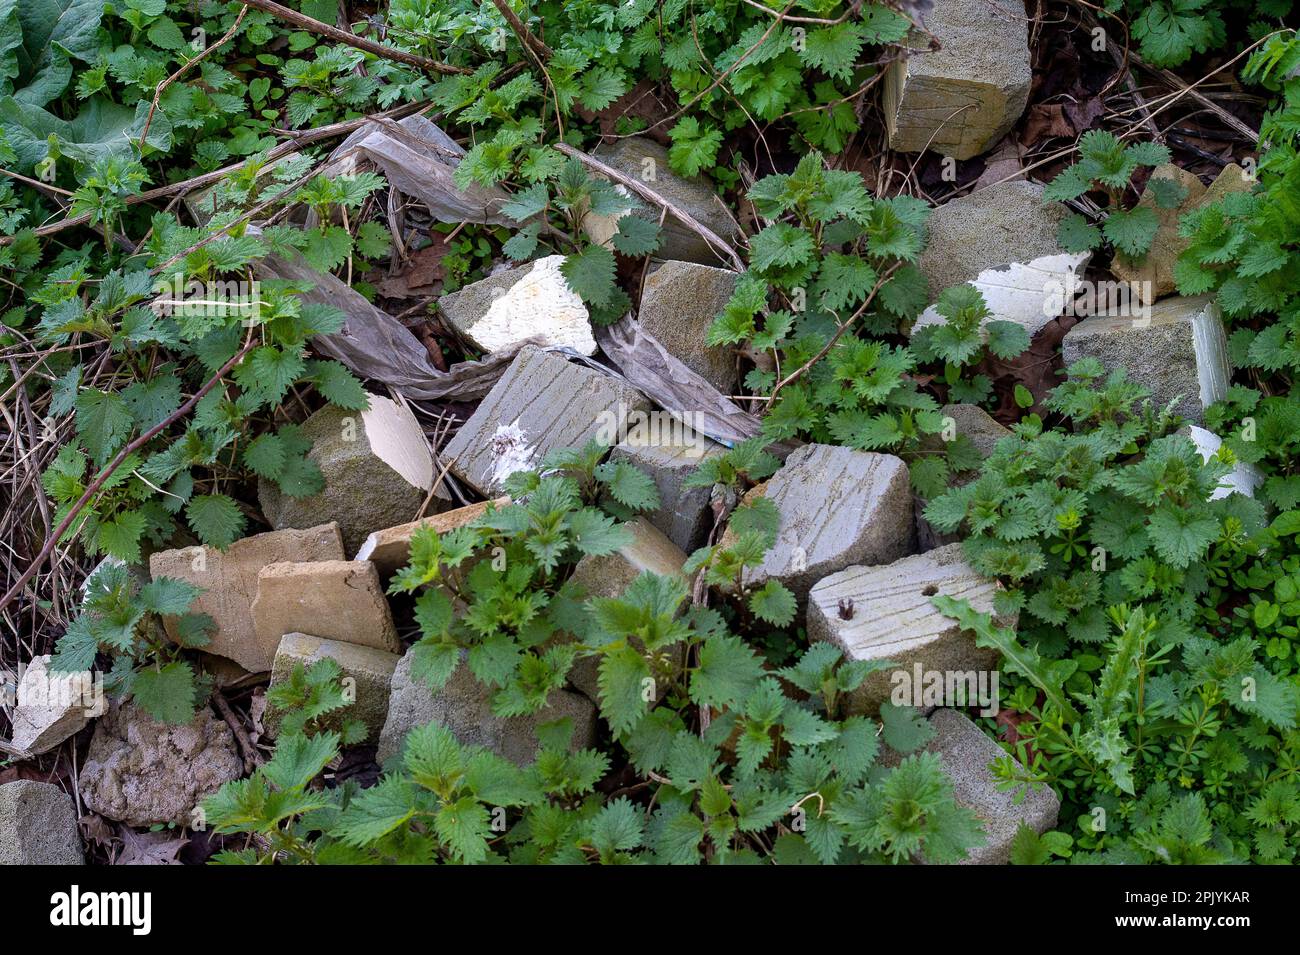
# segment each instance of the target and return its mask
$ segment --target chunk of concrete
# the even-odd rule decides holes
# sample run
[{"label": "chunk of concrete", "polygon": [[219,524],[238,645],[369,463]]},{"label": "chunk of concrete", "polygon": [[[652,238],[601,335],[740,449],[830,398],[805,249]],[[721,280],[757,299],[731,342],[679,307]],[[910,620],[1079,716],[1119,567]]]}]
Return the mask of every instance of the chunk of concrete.
[{"label": "chunk of concrete", "polygon": [[983,323],[1009,320],[1025,327],[1031,336],[1065,309],[1067,290],[1075,288],[1092,254],[1068,252],[1058,244],[1058,227],[1069,211],[1063,204],[1043,202],[1043,186],[1021,180],[989,186],[935,208],[927,222],[928,243],[918,263],[928,282],[931,304],[914,323],[913,330],[945,322],[934,304],[945,289],[967,283],[979,289],[991,313]]},{"label": "chunk of concrete", "polygon": [[895,456],[813,443],[791,452],[784,466],[768,480],[764,494],[780,511],[780,524],[774,545],[768,550],[761,564],[744,571],[745,584],[758,586],[775,577],[802,600],[816,581],[851,565],[884,563],[911,553],[914,536],[911,494],[907,466]]},{"label": "chunk of concrete", "polygon": [[492,689],[475,678],[465,660],[465,654],[447,684],[436,693],[423,681],[411,674],[413,653],[408,651],[399,662],[392,677],[388,715],[381,734],[376,758],[382,764],[402,752],[407,732],[434,721],[448,728],[463,745],[484,747],[520,765],[527,765],[535,758],[538,747],[536,728],[539,724],[569,717],[573,725],[571,749],[590,748],[596,741],[597,716],[595,706],[583,695],[565,690],[553,691],[544,710],[530,716],[503,718],[493,715],[491,708]]},{"label": "chunk of concrete", "polygon": [[[929,453],[944,453],[946,442],[964,439],[969,441],[981,459],[987,459],[993,452],[998,441],[1011,433],[980,407],[968,404],[951,404],[943,407],[940,412],[944,417],[944,429],[938,434],[927,435],[922,442],[922,450]],[[924,500],[914,493],[913,498],[918,551],[924,552],[962,539],[960,533],[945,534],[935,529],[923,515]],[[978,470],[972,470],[951,475],[948,484],[950,488],[962,486],[978,477]]]},{"label": "chunk of concrete", "polygon": [[[608,555],[586,555],[575,566],[570,580],[579,586],[586,598],[599,597],[613,598],[621,596],[630,584],[644,572],[685,580],[682,570],[687,554],[644,517],[638,517],[626,525],[633,535],[632,543]],[[589,656],[576,661],[569,675],[570,684],[592,701],[598,703],[598,656]]]},{"label": "chunk of concrete", "polygon": [[[1120,279],[1130,284],[1141,302],[1148,304],[1177,290],[1173,271],[1179,257],[1192,241],[1179,235],[1179,219],[1187,213],[1213,203],[1234,192],[1249,192],[1254,181],[1241,166],[1234,163],[1225,166],[1208,190],[1196,175],[1173,164],[1165,164],[1154,169],[1138,204],[1155,212],[1159,225],[1150,249],[1140,258],[1132,260],[1121,253],[1114,255],[1110,270]],[[1159,180],[1172,181],[1187,190],[1183,201],[1172,208],[1163,208],[1156,201],[1154,183]]]},{"label": "chunk of concrete", "polygon": [[[288,633],[282,638],[275,659],[269,684],[273,687],[290,679],[296,665],[309,668],[323,658],[332,659],[339,665],[345,688],[352,691],[352,701],[345,707],[329,714],[320,722],[324,729],[339,729],[346,721],[358,720],[367,727],[367,741],[377,740],[387,718],[391,679],[401,656],[371,647],[322,638],[302,633]],[[264,721],[267,735],[277,736],[283,716],[272,705],[267,711]]]},{"label": "chunk of concrete", "polygon": [[179,825],[195,825],[194,808],[223,784],[243,776],[243,766],[231,729],[204,705],[190,723],[178,726],[157,722],[134,703],[114,702],[98,722],[77,783],[85,806],[107,818],[142,827],[172,823]]},{"label": "chunk of concrete", "polygon": [[640,325],[676,357],[725,395],[734,395],[739,380],[736,357],[730,348],[709,346],[706,342],[707,331],[736,289],[737,272],[691,262],[666,261],[650,272],[645,279],[638,314]]},{"label": "chunk of concrete", "polygon": [[596,350],[587,308],[579,296],[571,290],[559,269],[566,256],[552,255],[496,274],[439,298],[439,308],[461,335],[475,348],[487,353],[515,348],[531,339],[540,346],[566,346],[584,355],[592,355]]},{"label": "chunk of concrete", "polygon": [[284,634],[310,632],[317,637],[395,653],[401,650],[391,612],[376,567],[368,561],[322,561],[305,563],[289,562],[266,565],[258,574],[258,592],[251,608],[257,641],[262,645],[273,644],[279,649]]},{"label": "chunk of concrete", "polygon": [[504,507],[510,503],[508,495],[489,501],[484,501],[451,510],[415,521],[371,533],[357,552],[355,559],[359,561],[371,561],[384,579],[408,564],[411,536],[420,528],[430,528],[440,535],[468,525],[486,513],[490,505],[496,508]]},{"label": "chunk of concrete", "polygon": [[[630,137],[597,146],[593,153],[595,157],[617,171],[641,182],[725,241],[734,245],[739,236],[738,226],[725,205],[709,183],[702,177],[684,178],[671,171],[666,148],[646,137]],[[714,266],[725,261],[702,236],[669,212],[661,229],[661,244],[655,255],[666,260],[682,260]],[[604,216],[588,213],[583,220],[583,229],[594,242],[608,246],[617,229],[617,220],[622,216]],[[661,211],[637,199],[644,206],[633,213],[658,224]],[[617,189],[627,192],[626,188],[618,184]]]},{"label": "chunk of concrete", "polygon": [[631,434],[611,452],[611,460],[625,460],[649,475],[653,480],[660,496],[661,508],[647,516],[649,521],[663,532],[675,544],[688,553],[704,544],[714,521],[710,503],[711,490],[707,487],[685,487],[685,481],[706,459],[719,457],[726,452],[723,446],[693,432],[687,432],[685,440],[667,440]]},{"label": "chunk of concrete", "polygon": [[21,779],[0,785],[0,865],[84,865],[84,856],[73,797],[54,784]]},{"label": "chunk of concrete", "polygon": [[22,670],[17,685],[16,704],[10,712],[11,745],[33,756],[48,752],[82,729],[91,717],[101,715],[104,705],[102,676],[97,687],[91,672],[55,673],[48,670],[50,655],[35,656]]},{"label": "chunk of concrete", "polygon": [[[286,561],[344,560],[343,543],[337,523],[332,522],[304,530],[289,529],[255,535],[236,541],[225,552],[199,546],[155,553],[149,558],[152,578],[166,576],[181,579],[204,589],[191,608],[192,612],[210,614],[216,626],[204,651],[234,660],[250,673],[270,671],[280,634],[269,644],[258,640],[250,608],[257,594],[259,572],[265,565]],[[177,637],[176,618],[164,618],[167,633],[174,641]]]},{"label": "chunk of concrete", "polygon": [[919,31],[914,31],[908,58],[892,63],[886,73],[882,101],[889,148],[909,153],[929,149],[962,161],[977,156],[996,144],[1018,121],[1026,106],[1032,80],[1028,35],[1028,20],[1021,5],[1011,0],[937,0],[925,17],[925,26],[939,42],[939,50],[929,50],[929,38]]},{"label": "chunk of concrete", "polygon": [[[918,664],[923,672],[993,671],[999,665],[998,651],[976,647],[974,636],[961,630],[957,623],[937,610],[930,601],[936,594],[969,601],[978,612],[993,613],[993,598],[999,588],[997,582],[980,576],[964,561],[961,544],[951,544],[881,566],[855,566],[823,578],[809,592],[807,623],[808,639],[827,641],[839,647],[850,661],[893,661],[898,667],[871,673],[849,699],[852,712],[874,714],[883,702],[890,700],[894,687],[919,689],[913,679]],[[998,626],[1015,627],[1017,617],[994,615]],[[922,699],[894,699],[895,704],[921,706]]]},{"label": "chunk of concrete", "polygon": [[1010,755],[961,712],[943,707],[929,717],[937,735],[924,750],[938,754],[945,773],[952,782],[956,801],[976,814],[985,832],[986,844],[972,850],[962,864],[1003,865],[1009,862],[1013,840],[1022,822],[1041,835],[1056,826],[1061,802],[1054,791],[1046,785],[1025,790],[1026,796],[1017,804],[1015,792],[1000,790],[989,767],[994,761]]},{"label": "chunk of concrete", "polygon": [[[1238,461],[1232,471],[1223,477],[1219,486],[1211,494],[1208,500],[1218,500],[1237,492],[1251,498],[1265,479],[1259,469],[1248,463]],[[1192,425],[1187,427],[1187,433],[1201,455],[1203,460],[1207,462],[1217,454],[1222,444],[1222,438],[1205,429]]]},{"label": "chunk of concrete", "polygon": [[355,552],[371,531],[415,519],[433,484],[433,461],[425,434],[411,411],[388,398],[370,394],[368,410],[356,412],[329,405],[311,415],[301,426],[301,434],[314,442],[307,457],[318,465],[324,477],[324,489],[312,496],[297,498],[284,494],[274,483],[260,479],[257,491],[264,515],[275,529],[314,527],[326,521],[337,521],[348,553]]},{"label": "chunk of concrete", "polygon": [[578,447],[599,436],[613,444],[613,437],[623,432],[629,412],[649,410],[649,402],[640,392],[616,378],[566,360],[562,355],[525,345],[479,407],[441,452],[452,473],[488,497],[499,494],[511,473],[537,467],[552,449]]},{"label": "chunk of concrete", "polygon": [[1218,307],[1210,296],[1180,297],[1165,298],[1149,308],[1149,316],[1124,314],[1122,309],[1087,319],[1072,327],[1062,341],[1063,358],[1067,366],[1087,357],[1097,358],[1108,372],[1123,368],[1129,378],[1150,390],[1152,403],[1162,408],[1176,399],[1175,412],[1194,423],[1202,422],[1204,409],[1225,396],[1231,375],[1226,336]]}]

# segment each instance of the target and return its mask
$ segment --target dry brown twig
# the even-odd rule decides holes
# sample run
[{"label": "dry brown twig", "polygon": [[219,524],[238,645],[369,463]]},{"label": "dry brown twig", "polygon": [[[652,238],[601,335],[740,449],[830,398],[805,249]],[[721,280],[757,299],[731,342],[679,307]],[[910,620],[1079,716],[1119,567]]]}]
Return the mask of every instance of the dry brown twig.
[{"label": "dry brown twig", "polygon": [[380,57],[442,75],[463,75],[473,72],[467,68],[454,66],[384,45],[307,16],[271,0],[244,0],[248,6],[271,14],[277,18],[307,31]]},{"label": "dry brown twig", "polygon": [[698,234],[719,252],[725,253],[738,271],[745,271],[744,262],[730,245],[684,210],[680,209],[657,192],[638,180],[619,171],[581,151],[564,143],[557,143],[555,148],[563,154],[579,160],[602,175],[631,189],[656,206],[669,210],[678,220]]},{"label": "dry brown twig", "polygon": [[248,5],[244,4],[240,9],[236,18],[225,34],[214,44],[205,48],[196,56],[183,64],[157,87],[139,139],[139,147],[143,149],[154,116],[163,93],[171,84],[193,67],[230,41],[238,30],[248,10]]}]

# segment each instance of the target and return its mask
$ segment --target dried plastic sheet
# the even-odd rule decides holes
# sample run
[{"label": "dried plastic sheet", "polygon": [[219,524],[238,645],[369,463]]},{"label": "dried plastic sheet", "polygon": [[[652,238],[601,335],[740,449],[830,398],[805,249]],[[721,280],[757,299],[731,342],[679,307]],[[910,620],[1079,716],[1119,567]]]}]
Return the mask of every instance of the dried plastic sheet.
[{"label": "dried plastic sheet", "polygon": [[615,324],[595,330],[595,337],[605,355],[618,367],[625,379],[658,405],[695,430],[729,446],[755,436],[760,432],[760,419],[744,411],[676,357],[628,315]]},{"label": "dried plastic sheet", "polygon": [[507,368],[515,352],[497,352],[477,362],[461,362],[443,372],[432,365],[424,345],[398,320],[373,305],[357,292],[335,276],[318,272],[299,259],[292,260],[271,255],[259,265],[264,277],[282,279],[314,286],[302,296],[305,300],[335,306],[346,314],[346,323],[339,333],[318,335],[312,339],[313,346],[322,353],[341,362],[359,376],[381,382],[399,391],[408,399],[471,402],[483,398]]},{"label": "dried plastic sheet", "polygon": [[503,190],[472,184],[465,191],[457,188],[451,177],[465,151],[436,125],[424,117],[417,115],[398,121],[387,119],[373,120],[352,133],[332,154],[323,171],[326,175],[341,173],[361,160],[375,165],[393,188],[425,205],[434,218],[443,222],[468,222],[513,226],[518,224],[498,210],[510,198]]}]

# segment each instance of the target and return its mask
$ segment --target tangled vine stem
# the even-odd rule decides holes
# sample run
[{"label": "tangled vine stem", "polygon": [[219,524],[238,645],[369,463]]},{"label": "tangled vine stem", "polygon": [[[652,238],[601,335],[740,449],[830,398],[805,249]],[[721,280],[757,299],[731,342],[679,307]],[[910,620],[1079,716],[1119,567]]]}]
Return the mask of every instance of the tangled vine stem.
[{"label": "tangled vine stem", "polygon": [[191,398],[165,419],[125,446],[101,471],[52,532],[39,553],[6,594],[0,598],[0,612],[13,601],[53,552],[73,521],[127,458],[153,438],[189,413],[212,388],[241,361],[257,341],[250,333],[242,348],[223,365]]}]

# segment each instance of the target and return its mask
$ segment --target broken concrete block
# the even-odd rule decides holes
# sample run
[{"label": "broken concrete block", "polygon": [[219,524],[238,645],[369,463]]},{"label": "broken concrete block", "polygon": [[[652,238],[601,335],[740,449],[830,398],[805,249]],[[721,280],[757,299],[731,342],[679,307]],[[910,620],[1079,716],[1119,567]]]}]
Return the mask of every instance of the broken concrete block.
[{"label": "broken concrete block", "polygon": [[598,435],[613,445],[615,436],[622,432],[629,412],[649,410],[649,402],[641,393],[616,378],[566,360],[563,356],[526,345],[472,416],[441,452],[452,473],[487,496],[497,495],[512,472],[536,468],[553,448],[580,447]]},{"label": "broken concrete block", "polygon": [[[387,717],[391,678],[401,656],[371,647],[321,638],[301,633],[288,633],[282,638],[275,658],[270,684],[274,686],[290,679],[296,665],[301,664],[305,670],[323,658],[330,658],[338,664],[341,670],[340,678],[345,692],[352,694],[352,702],[346,707],[328,714],[320,724],[327,729],[339,729],[346,721],[360,720],[368,729],[367,743],[376,741]],[[274,707],[269,707],[264,722],[268,736],[277,736],[281,718]]]},{"label": "broken concrete block", "polygon": [[[1239,166],[1234,163],[1226,166],[1207,190],[1196,175],[1173,164],[1161,165],[1153,170],[1138,205],[1153,209],[1160,224],[1149,251],[1140,259],[1131,260],[1121,253],[1114,255],[1110,270],[1120,279],[1131,284],[1141,302],[1147,304],[1177,291],[1173,270],[1179,257],[1188,247],[1191,240],[1180,237],[1178,229],[1179,219],[1187,213],[1213,203],[1234,192],[1248,192],[1255,181]],[[1156,202],[1153,184],[1158,180],[1173,181],[1187,190],[1184,200],[1174,208],[1164,209]]]},{"label": "broken concrete block", "polygon": [[[940,433],[926,436],[922,442],[922,450],[929,453],[943,453],[946,443],[963,437],[971,442],[982,460],[992,454],[998,441],[1011,433],[980,407],[968,404],[951,404],[943,407],[940,412],[944,417],[944,428]],[[923,512],[925,501],[914,493],[913,498],[918,552],[924,552],[962,539],[959,533],[944,534],[936,530],[925,518]],[[979,472],[974,470],[951,475],[948,487],[959,487],[978,477]]]},{"label": "broken concrete block", "polygon": [[[1209,500],[1216,500],[1227,497],[1235,492],[1253,498],[1255,492],[1265,479],[1259,469],[1249,463],[1237,462],[1231,472],[1223,477],[1220,484],[1211,494]],[[1222,444],[1222,439],[1217,435],[1205,429],[1192,425],[1187,427],[1187,434],[1196,446],[1204,461],[1208,462],[1217,453]]]},{"label": "broken concrete block", "polygon": [[311,631],[317,637],[397,653],[401,650],[390,609],[376,568],[369,561],[322,561],[308,563],[286,562],[267,565],[259,572],[257,594],[251,608],[258,644],[279,646],[285,634]]},{"label": "broken concrete block", "polygon": [[945,289],[968,282],[980,290],[991,313],[984,321],[1012,321],[1025,327],[1031,336],[1064,311],[1068,290],[1074,289],[1092,254],[1068,252],[1058,244],[1058,227],[1070,211],[1060,203],[1044,203],[1042,185],[1017,180],[987,187],[933,209],[927,224],[929,240],[918,264],[928,281],[931,304],[914,323],[913,330],[945,321],[934,304]]},{"label": "broken concrete block", "polygon": [[685,487],[684,482],[706,459],[720,456],[726,452],[722,445],[690,432],[687,440],[666,442],[632,434],[611,452],[611,460],[626,460],[650,476],[654,481],[660,497],[661,508],[646,517],[675,544],[688,553],[704,544],[714,520],[710,504],[710,487]]},{"label": "broken concrete block", "polygon": [[48,670],[50,654],[34,657],[23,669],[17,685],[16,704],[10,713],[12,746],[33,756],[48,752],[82,729],[91,717],[101,715],[104,704],[102,674],[97,679],[88,671],[69,673],[54,673]]},{"label": "broken concrete block", "polygon": [[84,865],[84,856],[73,798],[56,785],[31,780],[21,779],[0,785],[0,865]]},{"label": "broken concrete block", "polygon": [[893,62],[886,73],[882,102],[890,149],[911,153],[929,149],[960,160],[980,155],[1002,138],[1020,118],[1026,106],[1032,78],[1027,19],[1020,4],[1007,0],[938,0],[923,21],[941,47],[930,51],[928,37],[916,30],[907,59]]},{"label": "broken concrete block", "polygon": [[[644,184],[728,243],[734,243],[739,236],[738,227],[725,205],[709,183],[702,177],[682,178],[671,170],[666,149],[649,138],[631,137],[597,146],[592,155],[612,168]],[[725,261],[704,238],[669,213],[666,217],[661,230],[662,243],[654,255],[665,260],[681,260],[716,266]],[[622,216],[602,216],[589,213],[583,219],[583,229],[594,242],[607,245],[617,230],[617,220]],[[634,213],[658,224],[661,212],[633,194],[642,207]],[[617,190],[628,192],[625,186],[615,185]]]},{"label": "broken concrete block", "polygon": [[1204,409],[1225,396],[1231,375],[1226,336],[1218,308],[1211,296],[1183,297],[1166,298],[1149,307],[1149,316],[1110,313],[1088,318],[1071,328],[1062,341],[1062,352],[1066,366],[1087,357],[1097,358],[1108,372],[1124,368],[1128,378],[1150,389],[1152,403],[1160,408],[1177,399],[1175,412],[1192,422],[1201,422]]},{"label": "broken concrete block", "polygon": [[[644,517],[638,517],[626,525],[633,535],[632,543],[608,555],[586,555],[575,566],[570,580],[580,587],[585,597],[619,597],[636,578],[645,572],[684,579],[682,570],[687,554]],[[597,672],[600,658],[591,656],[577,660],[569,674],[570,683],[593,702],[598,702]]]},{"label": "broken concrete block", "polygon": [[511,503],[508,495],[489,501],[480,502],[386,529],[376,531],[370,534],[357,552],[355,560],[373,562],[382,578],[390,576],[409,562],[410,539],[415,531],[425,527],[431,528],[440,535],[470,524],[487,512],[489,505],[500,508]]},{"label": "broken concrete block", "polygon": [[[286,561],[344,560],[343,544],[337,524],[333,522],[304,530],[283,530],[255,535],[236,541],[225,552],[199,546],[155,553],[149,560],[152,578],[166,576],[181,579],[204,589],[191,608],[192,612],[210,614],[216,625],[209,644],[204,648],[207,652],[232,659],[250,672],[264,672],[270,670],[279,636],[270,644],[259,641],[254,628],[251,606],[257,594],[257,575],[265,565]],[[176,618],[164,618],[168,636],[176,640]]]},{"label": "broken concrete block", "polygon": [[943,707],[929,717],[937,735],[924,750],[938,755],[945,773],[952,782],[956,801],[978,815],[986,836],[985,845],[971,850],[963,864],[995,865],[1009,863],[1012,842],[1022,822],[1040,834],[1052,829],[1057,823],[1061,800],[1049,786],[1027,789],[1024,798],[1016,803],[1017,792],[1000,790],[989,767],[994,761],[1009,754],[961,712]]},{"label": "broken concrete block", "polygon": [[135,704],[115,701],[96,725],[86,760],[77,781],[85,806],[107,818],[142,827],[165,824],[192,825],[196,822],[195,807],[224,783],[243,776],[243,766],[231,729],[204,705],[189,724],[176,726],[157,722]]},{"label": "broken concrete block", "polygon": [[[998,582],[978,575],[963,559],[961,544],[951,544],[880,566],[854,566],[820,580],[808,594],[807,629],[809,639],[830,642],[842,649],[848,661],[893,661],[898,667],[873,672],[850,698],[852,712],[874,714],[895,690],[916,692],[912,678],[918,664],[923,672],[993,671],[1000,660],[996,650],[977,648],[974,637],[934,607],[930,600],[938,594],[969,601],[978,612],[992,613]],[[1017,618],[994,615],[998,626],[1014,627]],[[922,699],[893,699],[896,705],[923,706]]]},{"label": "broken concrete block", "polygon": [[893,455],[864,452],[836,446],[812,444],[797,449],[768,481],[764,495],[776,505],[781,515],[776,540],[759,566],[745,569],[744,583],[757,586],[772,578],[778,579],[802,601],[817,580],[851,565],[884,563],[910,553],[913,541],[912,501],[907,466]]},{"label": "broken concrete block", "polygon": [[259,480],[258,494],[264,515],[275,529],[312,527],[331,520],[338,522],[346,550],[353,553],[373,529],[392,526],[415,518],[433,484],[433,460],[423,431],[411,411],[385,397],[370,394],[368,410],[356,412],[329,405],[310,416],[301,427],[301,434],[314,442],[308,457],[319,466],[326,482],[322,491],[307,498],[290,497],[269,481]]},{"label": "broken concrete block", "polygon": [[[944,430],[937,435],[928,436],[923,444],[926,450],[940,451],[944,441],[963,437],[971,442],[982,458],[986,458],[993,453],[998,441],[1012,433],[978,405],[955,403],[944,406],[939,410],[944,419]],[[951,419],[951,439],[946,435],[949,424],[947,419]]]},{"label": "broken concrete block", "polygon": [[584,355],[593,355],[596,349],[586,306],[575,292],[571,291],[560,269],[566,256],[552,255],[496,274],[439,298],[439,308],[455,328],[472,346],[486,353],[510,349],[531,338],[540,346],[566,346]]},{"label": "broken concrete block", "polygon": [[725,395],[735,394],[739,378],[736,357],[731,349],[706,345],[706,335],[715,317],[720,313],[735,290],[737,273],[692,262],[666,261],[649,273],[644,282],[638,317],[641,327],[656,338],[672,354]]},{"label": "broken concrete block", "polygon": [[585,696],[565,690],[552,691],[546,708],[532,716],[504,718],[493,715],[491,709],[492,689],[476,680],[465,661],[465,654],[447,684],[437,693],[411,673],[413,654],[409,650],[398,663],[391,682],[388,715],[381,734],[376,758],[381,765],[402,752],[407,732],[434,721],[448,728],[464,746],[483,746],[520,765],[526,765],[535,758],[538,746],[536,728],[538,724],[569,717],[573,723],[572,750],[587,748],[595,744],[597,720],[596,708]]}]

